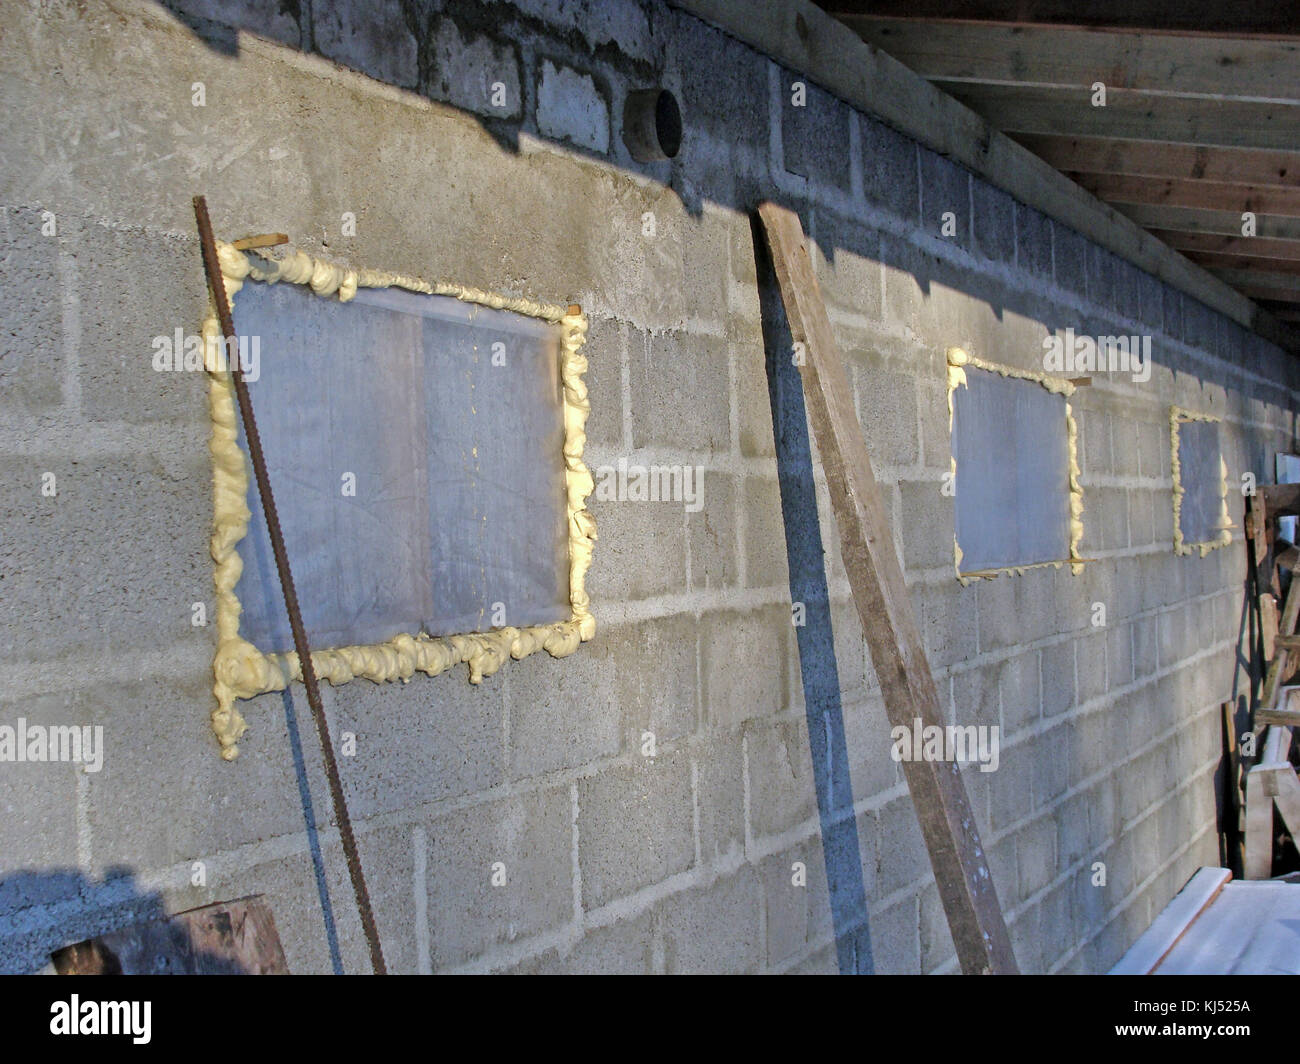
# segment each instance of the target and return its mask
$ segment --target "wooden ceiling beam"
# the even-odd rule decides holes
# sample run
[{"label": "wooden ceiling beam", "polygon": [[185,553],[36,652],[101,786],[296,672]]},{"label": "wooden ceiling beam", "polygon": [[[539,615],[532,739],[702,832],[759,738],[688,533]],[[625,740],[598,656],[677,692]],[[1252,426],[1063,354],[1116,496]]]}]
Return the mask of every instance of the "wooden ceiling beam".
[{"label": "wooden ceiling beam", "polygon": [[[1242,219],[1239,212],[1203,210],[1172,206],[1115,203],[1113,208],[1147,230],[1163,230],[1202,234],[1215,234],[1240,238],[1242,234]],[[1260,214],[1256,220],[1256,237],[1268,240],[1300,241],[1300,218]]]},{"label": "wooden ceiling beam", "polygon": [[1257,299],[1300,303],[1300,275],[1232,269],[1217,269],[1210,271],[1227,283]]},{"label": "wooden ceiling beam", "polygon": [[866,40],[928,79],[982,84],[1016,84],[1088,89],[1099,80],[1111,88],[1218,99],[1288,102],[1300,102],[1300,42],[1238,38],[1180,37],[1136,33],[1112,34],[1067,28],[1017,27],[994,23],[968,24],[937,23],[894,18],[853,18],[852,27]]},{"label": "wooden ceiling beam", "polygon": [[1153,234],[1172,247],[1185,253],[1190,252],[1214,253],[1274,261],[1300,261],[1300,240],[1282,240],[1254,237],[1231,236],[1213,233],[1196,233],[1154,229]]},{"label": "wooden ceiling beam", "polygon": [[1300,188],[1268,188],[1203,181],[1067,172],[1069,176],[1095,195],[1108,202],[1136,204],[1159,204],[1206,210],[1219,210],[1293,216],[1300,216]]},{"label": "wooden ceiling beam", "polygon": [[1294,4],[1286,0],[1262,0],[1226,5],[1214,0],[1093,0],[1085,6],[1074,0],[820,0],[820,7],[849,24],[858,18],[900,17],[920,20],[973,23],[996,22],[1019,26],[1089,27],[1119,32],[1138,31],[1189,34],[1233,35],[1294,38],[1300,35]]},{"label": "wooden ceiling beam", "polygon": [[1211,252],[1183,251],[1193,261],[1210,270],[1220,270],[1229,269],[1250,272],[1292,274],[1300,275],[1300,258],[1292,259],[1276,259],[1258,258],[1240,254],[1230,254]]},{"label": "wooden ceiling beam", "polygon": [[1042,134],[1016,134],[1016,140],[1058,169],[1103,174],[1173,178],[1270,187],[1300,188],[1300,151],[1279,151],[1223,148],[1134,140]]},{"label": "wooden ceiling beam", "polygon": [[962,101],[1001,131],[1018,134],[1065,134],[1233,148],[1260,148],[1292,152],[1300,142],[1300,107],[1227,101],[1212,102],[1178,97],[1156,97],[1120,90],[1107,91],[1106,106],[1093,106],[1087,90],[1028,88],[935,81],[935,85]]}]

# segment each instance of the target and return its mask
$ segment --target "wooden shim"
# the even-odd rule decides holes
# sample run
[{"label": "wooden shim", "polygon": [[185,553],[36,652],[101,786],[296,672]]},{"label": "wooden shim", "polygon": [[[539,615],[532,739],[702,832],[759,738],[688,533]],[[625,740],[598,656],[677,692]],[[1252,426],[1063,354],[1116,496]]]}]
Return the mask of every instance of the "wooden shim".
[{"label": "wooden shim", "polygon": [[260,895],[229,902],[213,904],[76,943],[51,954],[55,969],[61,975],[115,974],[140,975],[177,974],[290,974],[270,909]]},{"label": "wooden shim", "polygon": [[[814,274],[798,215],[771,202],[759,207],[793,340],[805,345],[806,356],[800,366],[809,418],[821,457],[840,534],[843,560],[891,724],[912,730],[917,719],[923,727],[942,724],[939,700],[899,563],[884,502],[874,477],[851,391]],[[1017,972],[1010,941],[957,763],[910,759],[902,762],[960,963],[966,974]]]}]

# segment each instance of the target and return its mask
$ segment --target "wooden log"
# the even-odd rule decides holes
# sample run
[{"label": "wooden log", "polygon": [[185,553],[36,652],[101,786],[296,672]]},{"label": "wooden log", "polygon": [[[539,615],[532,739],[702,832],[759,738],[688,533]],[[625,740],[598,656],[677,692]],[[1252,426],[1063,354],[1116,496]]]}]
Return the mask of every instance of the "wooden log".
[{"label": "wooden log", "polygon": [[[888,513],[874,476],[844,367],[815,277],[798,215],[771,202],[759,207],[793,340],[805,345],[806,355],[800,367],[811,426],[818,446],[840,535],[843,560],[891,724],[912,730],[918,719],[922,728],[943,723],[938,695],[895,549]],[[1016,966],[1005,923],[957,763],[913,758],[902,762],[961,966],[967,974],[1016,972]]]},{"label": "wooden log", "polygon": [[290,974],[270,909],[260,895],[234,901],[213,904],[76,943],[51,954],[57,974],[195,975],[226,974]]}]

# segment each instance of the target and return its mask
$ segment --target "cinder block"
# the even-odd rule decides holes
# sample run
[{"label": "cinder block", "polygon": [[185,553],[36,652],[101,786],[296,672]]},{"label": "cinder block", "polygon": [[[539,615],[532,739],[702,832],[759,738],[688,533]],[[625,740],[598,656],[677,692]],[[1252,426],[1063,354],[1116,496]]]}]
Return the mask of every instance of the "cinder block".
[{"label": "cinder block", "polygon": [[886,909],[872,912],[870,920],[872,951],[875,973],[882,975],[899,975],[916,974],[921,971],[919,923],[919,901],[917,896],[909,895]]},{"label": "cinder block", "polygon": [[[972,247],[970,183],[972,177],[967,170],[926,148],[919,145],[920,166],[921,204],[920,218],[922,229],[931,236],[948,241],[968,250]],[[955,227],[955,233],[945,234],[945,227],[950,231]]]},{"label": "cinder block", "polygon": [[[847,192],[850,184],[849,121],[851,112],[844,103],[803,78],[783,70],[781,74],[781,94],[779,104],[785,170],[807,178],[814,190],[819,186],[827,186]],[[805,85],[805,105],[794,106],[792,86],[797,81]]]},{"label": "cinder block", "polygon": [[[153,367],[157,340],[164,338],[173,346],[177,329],[187,337],[198,335],[206,312],[207,296],[197,240],[138,230],[120,230],[97,224],[81,227],[77,250],[81,334],[85,342],[80,364],[83,415],[89,420],[141,422],[178,421],[207,425],[207,375],[198,371],[158,371]],[[148,267],[123,271],[119,263],[144,255]]]},{"label": "cinder block", "polygon": [[1047,885],[1057,874],[1056,840],[1057,830],[1054,818],[1049,814],[1017,829],[1018,898],[1026,899]]},{"label": "cinder block", "polygon": [[513,796],[434,818],[427,823],[429,914],[432,958],[435,970],[460,963],[493,946],[557,927],[573,919],[572,806],[568,785]]},{"label": "cinder block", "polygon": [[[618,51],[631,58],[650,61],[658,57],[658,33],[652,33],[645,5],[635,0],[582,0],[578,3],[567,3],[562,0],[510,0],[510,4],[528,16],[545,23],[552,32],[556,29],[571,31],[582,36],[593,52],[612,44]],[[698,30],[696,34],[719,44],[723,39],[721,34],[711,30],[701,34]]]},{"label": "cinder block", "polygon": [[1017,202],[1015,208],[1017,264],[1021,270],[1050,281],[1053,274],[1052,229],[1050,220],[1040,212]]},{"label": "cinder block", "polygon": [[857,114],[853,117],[859,124],[862,154],[863,189],[867,202],[892,214],[902,220],[913,223],[918,219],[919,203],[917,146],[915,142],[869,116]]},{"label": "cinder block", "polygon": [[1044,972],[1040,910],[1038,903],[1020,911],[1015,920],[1009,924],[1008,931],[1019,971],[1023,974],[1035,975]]},{"label": "cinder block", "polygon": [[1134,679],[1133,633],[1134,626],[1130,624],[1119,624],[1110,626],[1105,632],[1106,646],[1106,669],[1109,688],[1113,690],[1130,684]]},{"label": "cinder block", "polygon": [[857,410],[874,470],[884,466],[913,466],[918,459],[919,443],[918,387],[915,375],[893,372],[875,367],[859,364],[852,369]]},{"label": "cinder block", "polygon": [[744,852],[746,833],[743,786],[737,785],[744,777],[744,755],[741,733],[711,731],[699,742],[692,744],[690,752],[696,766],[695,803],[699,818],[699,847],[701,858],[706,866],[735,858]]},{"label": "cinder block", "polygon": [[1138,423],[1129,418],[1117,415],[1111,419],[1111,434],[1114,459],[1114,471],[1117,475],[1134,477],[1139,475],[1139,456]]},{"label": "cinder block", "polygon": [[1056,808],[1053,814],[1057,829],[1057,851],[1059,862],[1058,872],[1062,872],[1085,859],[1091,851],[1089,840],[1089,809],[1087,792],[1073,795]]},{"label": "cinder block", "polygon": [[744,457],[767,457],[776,455],[775,440],[766,366],[766,354],[760,341],[750,343],[732,343],[731,354],[736,366],[737,396],[736,418],[738,423],[740,451]]},{"label": "cinder block", "polygon": [[736,872],[707,886],[692,889],[661,903],[658,913],[664,936],[666,972],[676,974],[737,974],[758,972],[764,964],[763,891],[758,872],[752,865],[744,865]]},{"label": "cinder block", "polygon": [[1043,689],[1043,714],[1045,718],[1069,712],[1078,704],[1075,683],[1076,648],[1077,639],[1071,637],[1043,648],[1041,652],[1041,673]]},{"label": "cinder block", "polygon": [[[94,777],[79,764],[48,762],[8,762],[0,772],[0,818],[8,827],[0,854],[0,910],[9,915],[26,908],[74,897],[82,887],[78,856],[77,794],[79,774],[87,782]],[[17,729],[21,717],[31,726],[91,726],[93,718],[82,696],[52,695],[0,702],[0,726]],[[0,970],[15,971],[0,959]]]},{"label": "cinder block", "polygon": [[[390,84],[413,89],[418,81],[418,43],[407,22],[403,4],[398,0],[384,0],[377,4],[355,5],[351,4],[331,5],[311,13],[316,48],[326,57]],[[440,58],[452,58],[449,52],[440,54]],[[443,26],[444,33],[449,25],[454,33],[456,29],[448,23]]]},{"label": "cinder block", "polygon": [[937,477],[932,480],[898,482],[901,501],[903,559],[908,568],[926,568],[950,565],[954,559],[954,499],[941,493],[941,481]]},{"label": "cinder block", "polygon": [[[681,592],[686,589],[686,515],[683,503],[638,501],[605,502],[594,494],[587,502],[596,519],[600,537],[587,578],[587,589],[597,612],[602,601],[634,600]],[[618,474],[614,465],[603,466],[591,463],[598,490],[603,476],[614,483]],[[655,565],[645,565],[646,558],[655,558]]]},{"label": "cinder block", "polygon": [[1016,222],[1017,205],[1009,195],[979,179],[973,179],[971,183],[972,203],[972,241],[971,250],[976,254],[997,262],[1010,263],[1015,260],[1017,227]]},{"label": "cinder block", "polygon": [[[905,794],[878,811],[875,818],[875,848],[864,848],[864,853],[877,852],[874,899],[882,898],[925,877],[930,871],[929,858],[911,797]],[[863,829],[870,831],[870,825],[864,821]]]},{"label": "cinder block", "polygon": [[536,118],[539,131],[543,135],[603,154],[608,151],[610,123],[609,106],[600,89],[589,75],[562,65],[558,66],[543,58],[537,93]]},{"label": "cinder block", "polygon": [[509,777],[516,780],[588,763],[620,753],[624,729],[623,715],[628,706],[620,697],[619,685],[625,674],[640,671],[630,667],[628,651],[637,644],[630,632],[623,629],[608,634],[600,633],[571,656],[557,659],[541,651],[503,669],[506,711],[509,722]]},{"label": "cinder block", "polygon": [[[1039,811],[1047,808],[1066,792],[1069,786],[1068,768],[1074,735],[1071,724],[1068,720],[1045,732],[1036,738],[1033,748],[1040,753],[1034,759],[1032,767],[1034,799],[1034,808]],[[1051,752],[1046,756],[1041,752]]]},{"label": "cinder block", "polygon": [[[0,333],[0,403],[31,415],[62,403],[63,348],[62,289],[58,260],[59,239],[42,233],[45,222],[41,211],[27,208],[0,208]],[[112,348],[96,344],[95,349],[102,356]]]},{"label": "cinder block", "polygon": [[1153,332],[1161,332],[1164,327],[1164,287],[1158,278],[1144,271],[1138,271],[1138,318],[1144,326]]},{"label": "cinder block", "polygon": [[738,556],[741,536],[736,499],[736,478],[728,474],[704,472],[698,501],[703,507],[694,513],[688,512],[686,517],[691,563],[691,587],[696,588],[728,588],[737,586],[739,579]]},{"label": "cinder block", "polygon": [[1006,660],[998,668],[1004,738],[1027,726],[1031,725],[1041,719],[1042,695],[1040,680],[1039,651],[1032,651]]},{"label": "cinder block", "polygon": [[766,156],[769,133],[769,115],[768,60],[758,52],[726,34],[710,29],[702,30],[699,20],[683,12],[660,12],[668,17],[667,35],[675,52],[685,138],[681,157],[686,157],[692,130],[697,129],[709,137],[710,144],[761,145]]},{"label": "cinder block", "polygon": [[726,339],[678,332],[651,335],[629,330],[629,360],[632,407],[632,441],[634,449],[652,446],[665,448],[687,460],[690,452],[724,453],[730,447],[728,347]]},{"label": "cinder block", "polygon": [[759,866],[759,875],[763,884],[766,931],[767,967],[776,968],[805,952],[810,945],[834,934],[826,876],[825,860],[820,839],[814,836],[806,842],[765,859]]},{"label": "cinder block", "polygon": [[1052,222],[1053,237],[1055,281],[1058,286],[1081,299],[1088,299],[1088,242],[1076,232],[1058,222]]},{"label": "cinder block", "polygon": [[[466,38],[453,20],[443,17],[426,45],[429,55],[429,68],[422,90],[431,97],[482,115],[506,119],[517,119],[524,113],[519,54],[513,44],[498,42],[485,35],[472,32]],[[388,61],[401,64],[402,76],[410,76],[405,58],[399,49],[397,59]]]},{"label": "cinder block", "polygon": [[[640,749],[642,732],[653,731],[657,744],[684,737],[695,730],[698,719],[697,663],[697,622],[692,614],[678,614],[668,617],[648,620],[600,633],[596,641],[608,645],[608,662],[615,667],[616,706],[622,706],[623,724],[631,749]],[[592,691],[598,701],[602,700],[597,691]]]},{"label": "cinder block", "polygon": [[810,212],[809,237],[813,263],[824,300],[833,313],[838,310],[879,320],[882,313],[883,283],[879,251],[880,231],[823,208],[816,208]]},{"label": "cinder block", "polygon": [[952,468],[952,435],[948,409],[948,397],[946,383],[941,379],[922,377],[918,382],[919,409],[921,424],[921,434],[924,465],[929,469],[949,473]]},{"label": "cinder block", "polygon": [[579,781],[579,852],[584,906],[589,910],[689,869],[694,862],[694,843],[690,763],[684,753],[676,752],[653,759],[641,759],[629,766],[615,766]]},{"label": "cinder block", "polygon": [[1095,487],[1084,492],[1083,536],[1081,549],[1085,557],[1092,551],[1110,551],[1128,548],[1128,494],[1125,488]]},{"label": "cinder block", "polygon": [[882,700],[878,694],[873,694],[864,701],[846,702],[843,712],[849,767],[854,802],[880,793],[896,785],[900,777],[901,767],[892,757],[891,725]]},{"label": "cinder block", "polygon": [[978,651],[977,644],[979,623],[976,596],[972,589],[961,585],[955,579],[936,584],[918,585],[913,588],[913,602],[919,613],[919,622],[927,657],[932,668],[941,669],[974,658]]},{"label": "cinder block", "polygon": [[1104,630],[1099,629],[1076,637],[1076,700],[1081,704],[1105,694],[1109,686],[1106,655],[1107,635]]},{"label": "cinder block", "polygon": [[789,591],[789,564],[778,481],[764,478],[749,477],[744,480],[745,580],[748,587],[773,587]]},{"label": "cinder block", "polygon": [[706,614],[701,621],[701,636],[704,710],[708,721],[715,727],[727,730],[736,728],[749,718],[778,714],[785,706],[788,695],[788,668],[792,630],[789,609],[777,606],[754,611],[725,611]]},{"label": "cinder block", "polygon": [[999,765],[996,771],[987,774],[989,803],[988,822],[991,829],[999,834],[1017,825],[1032,813],[1033,806],[1033,788],[1037,753],[1041,748],[1037,742],[1007,745],[1005,736],[1001,736]]},{"label": "cinder block", "polygon": [[[178,462],[179,473],[167,473],[156,458],[73,458],[52,455],[0,460],[0,527],[7,529],[3,551],[4,593],[0,598],[0,653],[10,661],[50,659],[74,650],[82,653],[136,650],[141,646],[170,647],[208,640],[208,634],[191,625],[191,603],[212,600],[211,563],[208,548],[211,519],[211,475],[205,455],[197,447],[191,462]],[[42,495],[43,473],[54,473],[55,497]]]},{"label": "cinder block", "polygon": [[749,721],[745,727],[751,826],[755,838],[777,834],[795,827],[818,813],[817,796],[806,720]]},{"label": "cinder block", "polygon": [[588,370],[584,377],[590,401],[590,412],[585,428],[589,446],[614,449],[624,447],[623,426],[622,368],[626,357],[627,334],[626,325],[602,316],[590,315],[587,341],[582,351],[588,359]]}]

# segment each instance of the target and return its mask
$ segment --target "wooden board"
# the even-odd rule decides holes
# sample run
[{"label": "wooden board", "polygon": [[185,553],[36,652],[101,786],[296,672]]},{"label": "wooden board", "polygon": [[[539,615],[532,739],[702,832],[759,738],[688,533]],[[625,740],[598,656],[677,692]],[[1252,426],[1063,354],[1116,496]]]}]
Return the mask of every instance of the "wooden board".
[{"label": "wooden board", "polygon": [[62,975],[116,974],[137,975],[290,974],[270,909],[260,895],[234,901],[213,904],[76,943],[51,954],[56,971]]},{"label": "wooden board", "polygon": [[1147,975],[1157,967],[1201,913],[1205,911],[1232,877],[1227,869],[1202,867],[1158,916],[1111,970],[1110,975]]},{"label": "wooden board", "polygon": [[[939,699],[896,552],[887,511],[875,481],[851,391],[814,274],[798,215],[775,204],[765,203],[759,208],[794,342],[805,344],[806,357],[800,367],[811,426],[818,446],[841,539],[842,557],[891,724],[911,729],[919,718],[922,727],[942,724]],[[1010,941],[957,763],[906,759],[903,765],[961,966],[966,974],[1016,972]]]}]

